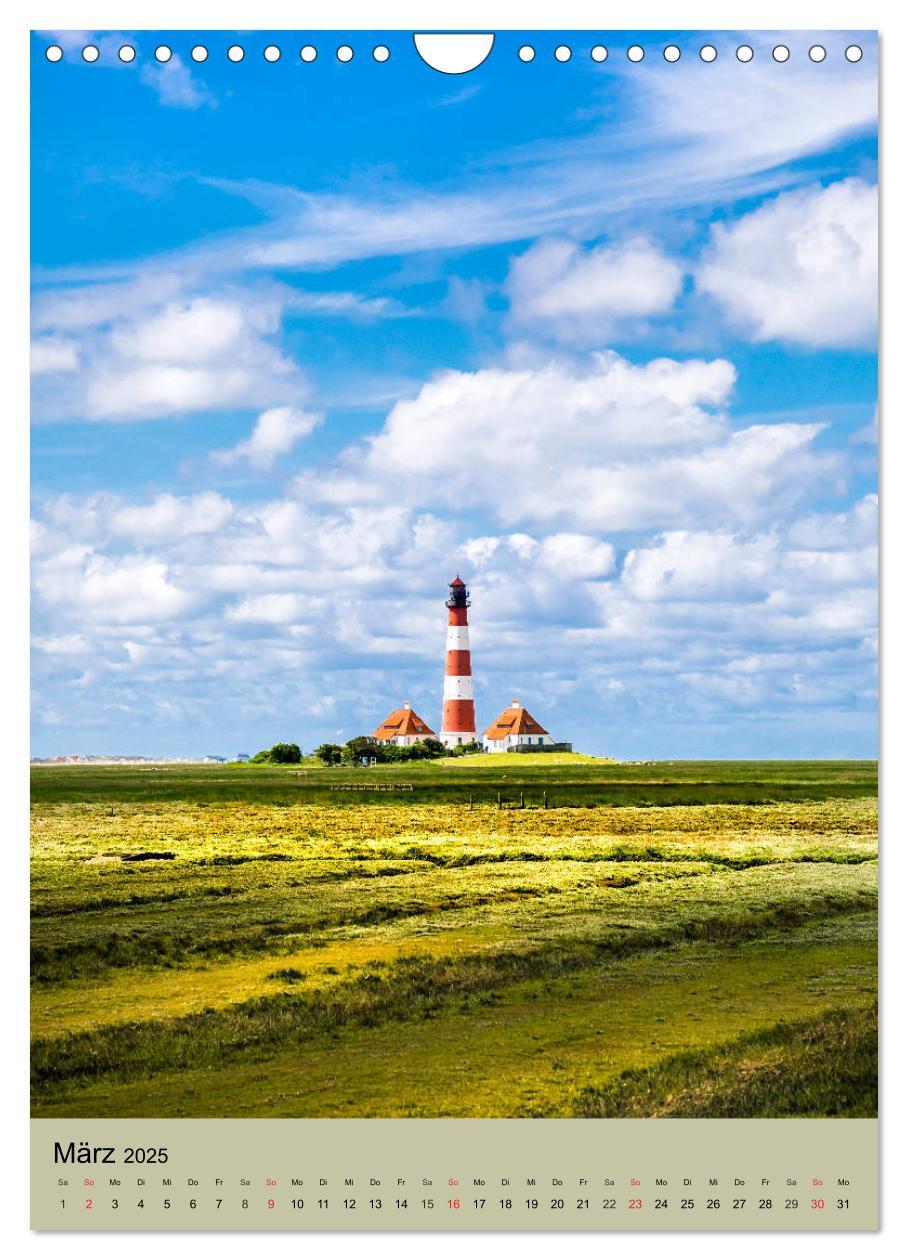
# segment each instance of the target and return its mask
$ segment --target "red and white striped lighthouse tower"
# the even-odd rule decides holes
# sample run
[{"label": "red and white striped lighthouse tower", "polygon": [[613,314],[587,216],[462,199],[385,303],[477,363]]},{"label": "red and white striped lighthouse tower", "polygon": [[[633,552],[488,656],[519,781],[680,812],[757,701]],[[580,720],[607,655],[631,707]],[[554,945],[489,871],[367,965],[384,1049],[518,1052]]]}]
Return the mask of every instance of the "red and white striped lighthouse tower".
[{"label": "red and white striped lighthouse tower", "polygon": [[475,741],[476,734],[468,624],[469,591],[458,575],[450,584],[450,592],[446,604],[448,615],[443,711],[440,733],[441,742],[450,747]]}]

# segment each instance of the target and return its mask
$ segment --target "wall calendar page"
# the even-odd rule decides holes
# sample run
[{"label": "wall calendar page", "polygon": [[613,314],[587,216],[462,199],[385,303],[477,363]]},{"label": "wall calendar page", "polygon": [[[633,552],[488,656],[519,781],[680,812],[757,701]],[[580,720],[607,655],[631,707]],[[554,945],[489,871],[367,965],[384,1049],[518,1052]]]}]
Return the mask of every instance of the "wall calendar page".
[{"label": "wall calendar page", "polygon": [[868,30],[123,30],[31,31],[32,467],[31,1194],[34,1231],[874,1231],[877,1227],[877,37]]}]

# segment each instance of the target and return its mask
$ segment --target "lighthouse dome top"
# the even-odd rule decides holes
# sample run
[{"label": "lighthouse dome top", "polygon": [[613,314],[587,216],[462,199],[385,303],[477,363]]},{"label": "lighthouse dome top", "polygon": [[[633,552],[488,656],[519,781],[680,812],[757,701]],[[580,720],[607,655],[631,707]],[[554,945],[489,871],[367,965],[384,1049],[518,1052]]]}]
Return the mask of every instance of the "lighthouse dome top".
[{"label": "lighthouse dome top", "polygon": [[446,601],[446,605],[449,609],[454,608],[464,608],[470,605],[469,591],[462,579],[457,575],[454,580],[449,583],[449,596]]}]

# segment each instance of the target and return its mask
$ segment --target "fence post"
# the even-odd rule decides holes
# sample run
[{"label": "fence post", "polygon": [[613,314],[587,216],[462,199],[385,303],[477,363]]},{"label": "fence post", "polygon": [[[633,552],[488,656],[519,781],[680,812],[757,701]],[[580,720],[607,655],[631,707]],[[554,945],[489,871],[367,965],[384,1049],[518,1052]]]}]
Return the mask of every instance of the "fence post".
[{"label": "fence post", "polygon": [[501,808],[501,793],[499,789],[497,795],[497,806],[500,811]]},{"label": "fence post", "polygon": [[544,790],[543,795],[543,808],[547,810],[548,806],[547,790]]}]

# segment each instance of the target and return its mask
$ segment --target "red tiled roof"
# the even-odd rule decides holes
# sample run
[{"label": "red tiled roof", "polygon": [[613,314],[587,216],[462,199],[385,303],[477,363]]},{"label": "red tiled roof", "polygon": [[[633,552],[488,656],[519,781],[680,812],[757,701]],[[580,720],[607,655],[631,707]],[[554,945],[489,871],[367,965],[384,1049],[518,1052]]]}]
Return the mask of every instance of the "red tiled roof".
[{"label": "red tiled roof", "polygon": [[393,711],[373,733],[373,738],[377,740],[389,740],[401,735],[414,736],[421,738],[435,738],[435,732],[411,709],[406,706]]},{"label": "red tiled roof", "polygon": [[511,735],[531,734],[544,735],[549,734],[524,707],[519,705],[512,705],[501,713],[497,719],[483,732],[486,738],[494,740],[502,740]]}]

